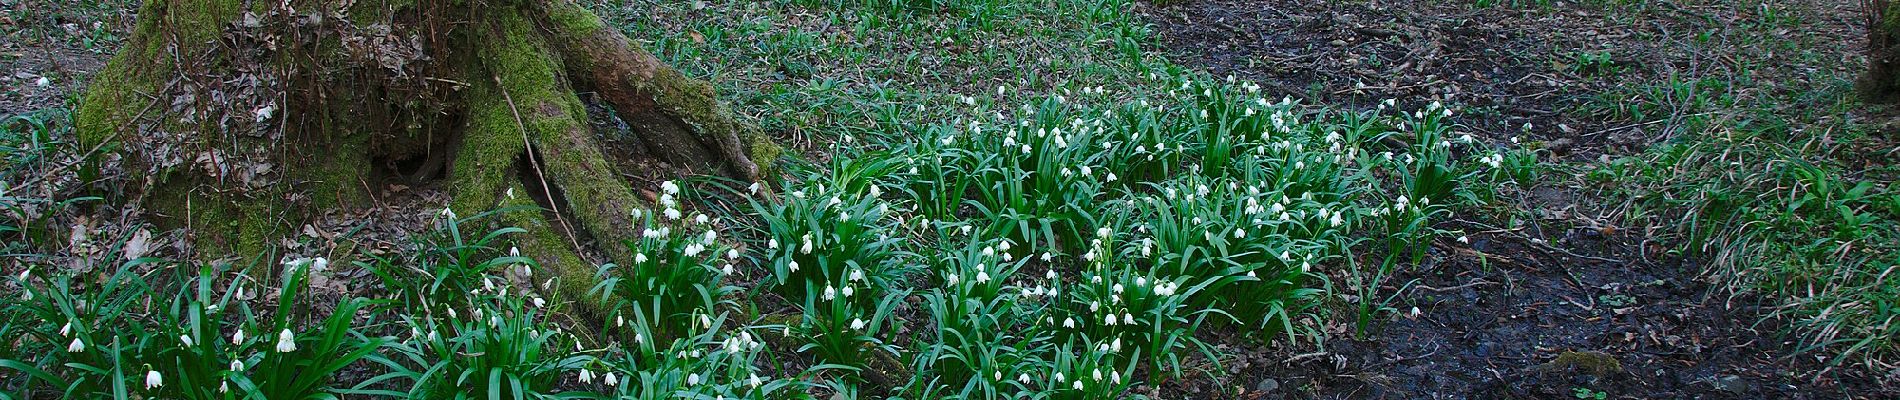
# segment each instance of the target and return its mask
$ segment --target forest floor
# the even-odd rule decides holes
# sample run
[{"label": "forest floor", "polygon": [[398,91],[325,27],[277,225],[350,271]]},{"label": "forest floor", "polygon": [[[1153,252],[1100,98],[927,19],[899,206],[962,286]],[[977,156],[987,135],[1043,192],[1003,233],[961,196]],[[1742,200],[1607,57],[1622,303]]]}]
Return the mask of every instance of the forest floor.
[{"label": "forest floor", "polygon": [[[1656,226],[1627,226],[1626,202],[1601,196],[1597,186],[1580,180],[1533,187],[1513,202],[1451,222],[1470,233],[1468,243],[1441,239],[1427,264],[1399,272],[1396,281],[1409,283],[1398,300],[1418,313],[1398,318],[1363,339],[1343,330],[1319,348],[1291,347],[1251,354],[1230,381],[1250,398],[1553,398],[1598,392],[1628,398],[1884,398],[1897,395],[1891,371],[1828,367],[1825,356],[1801,353],[1784,320],[1768,319],[1764,298],[1733,294],[1704,258],[1672,252]],[[1729,90],[1774,92],[1839,91],[1842,79],[1853,75],[1860,44],[1859,10],[1847,2],[1782,2],[1779,9],[1747,2],[1557,2],[1553,5],[1479,7],[1466,2],[1195,0],[1141,6],[1175,61],[1265,84],[1311,103],[1370,109],[1386,99],[1440,100],[1466,108],[1460,127],[1494,142],[1535,143],[1557,159],[1580,164],[1637,154],[1699,128],[1684,118],[1705,111],[1691,93],[1655,89],[1698,79],[1746,77],[1768,83]],[[1614,374],[1585,373],[1596,364],[1613,365]],[[1781,53],[1780,62],[1749,61]]]},{"label": "forest floor", "polygon": [[[1058,92],[1057,86],[1112,85],[1149,66],[1166,64],[1249,80],[1307,104],[1365,110],[1394,98],[1407,110],[1438,100],[1461,110],[1460,129],[1491,143],[1523,144],[1545,154],[1544,184],[1525,187],[1440,225],[1467,236],[1439,239],[1424,264],[1400,269],[1390,282],[1395,307],[1362,335],[1350,324],[1347,300],[1327,300],[1317,313],[1343,321],[1324,324],[1321,337],[1262,345],[1209,331],[1202,336],[1237,355],[1220,373],[1136,390],[1160,398],[1569,398],[1605,393],[1611,398],[1900,398],[1900,372],[1873,361],[1837,360],[1800,337],[1795,314],[1778,313],[1776,296],[1738,288],[1716,266],[1731,264],[1720,252],[1700,252],[1677,224],[1695,219],[1653,211],[1632,192],[1662,197],[1672,182],[1612,177],[1621,166],[1659,160],[1652,146],[1683,141],[1746,115],[1780,115],[1782,127],[1821,136],[1847,125],[1874,125],[1866,115],[1839,110],[1860,59],[1859,11],[1845,1],[1408,1],[1180,0],[1136,3],[1135,14],[1154,31],[1130,62],[1113,51],[1078,52],[1053,40],[1120,46],[1061,23],[1029,28],[906,39],[942,28],[927,21],[878,21],[820,2],[676,2],[636,0],[603,12],[680,67],[718,83],[744,113],[814,160],[849,135],[873,135],[898,112],[906,119],[948,121],[964,117],[946,105],[1002,84],[1018,84],[1025,97]],[[0,116],[33,116],[67,107],[129,29],[132,11],[116,1],[46,12],[0,14]],[[394,187],[404,202],[314,223],[303,233],[330,241],[345,231],[390,252],[402,246],[402,236],[427,224],[426,211],[445,199],[426,188]],[[1892,179],[1893,140],[1876,136],[1839,144],[1869,150],[1865,159],[1840,160],[1851,179]],[[93,218],[78,223],[134,227],[138,224]],[[1048,71],[1028,85],[1017,71]],[[178,234],[158,233],[159,242],[180,240]],[[10,187],[32,176],[5,176]]]}]

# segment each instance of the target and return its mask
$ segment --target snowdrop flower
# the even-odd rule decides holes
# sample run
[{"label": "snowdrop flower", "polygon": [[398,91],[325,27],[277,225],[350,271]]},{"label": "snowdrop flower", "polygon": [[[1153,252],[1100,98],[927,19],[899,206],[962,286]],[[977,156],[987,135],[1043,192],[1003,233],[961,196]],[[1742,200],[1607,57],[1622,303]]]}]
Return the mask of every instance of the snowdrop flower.
[{"label": "snowdrop flower", "polygon": [[1025,385],[1029,384],[1031,381],[1031,377],[1026,373],[1021,373],[1017,378],[1018,382]]},{"label": "snowdrop flower", "polygon": [[1066,380],[1066,379],[1065,375],[1061,372],[1056,372],[1053,376],[1054,380],[1060,382],[1058,381],[1062,381]]},{"label": "snowdrop flower", "polygon": [[662,182],[661,187],[663,194],[676,194],[680,192],[680,187],[672,180]]},{"label": "snowdrop flower", "polygon": [[1104,317],[1104,323],[1109,326],[1113,326],[1118,325],[1118,315],[1111,313]]},{"label": "snowdrop flower", "polygon": [[[154,389],[163,386],[163,376],[159,371],[151,370],[146,374],[144,383],[147,390]],[[149,365],[147,365],[148,369]]]},{"label": "snowdrop flower", "polygon": [[295,351],[297,348],[293,333],[288,329],[283,329],[278,336],[278,340],[275,349],[277,352],[284,353]]},{"label": "snowdrop flower", "polygon": [[591,384],[593,380],[594,376],[591,370],[584,369],[579,372],[577,379],[580,383],[585,384]]},{"label": "snowdrop flower", "polygon": [[194,342],[189,335],[180,335],[179,339],[183,347],[189,348],[193,346]]},{"label": "snowdrop flower", "polygon": [[61,336],[70,336],[70,333],[72,326],[71,322],[66,322],[57,333]]},{"label": "snowdrop flower", "polygon": [[983,271],[979,271],[975,279],[977,283],[981,284],[988,283],[990,277],[987,273]]},{"label": "snowdrop flower", "polygon": [[755,374],[751,374],[747,379],[747,385],[757,388],[755,387],[761,386],[763,382],[761,377]]},{"label": "snowdrop flower", "polygon": [[605,374],[603,382],[609,386],[618,386],[619,382],[618,378],[613,372],[609,372]]},{"label": "snowdrop flower", "polygon": [[1465,236],[1461,235],[1457,240],[1459,243],[1464,244],[1469,244],[1469,240],[1468,236]]},{"label": "snowdrop flower", "polygon": [[811,254],[814,248],[814,246],[812,238],[812,234],[808,233],[803,236],[803,242],[799,251],[803,254]]},{"label": "snowdrop flower", "polygon": [[1075,320],[1071,317],[1066,317],[1062,324],[1063,328],[1068,328],[1072,329],[1076,327]]},{"label": "snowdrop flower", "polygon": [[78,338],[74,338],[67,348],[68,353],[77,353],[85,351],[86,346],[82,339]]},{"label": "snowdrop flower", "polygon": [[[1075,380],[1072,386],[1073,390],[1083,390],[1084,388],[1082,381],[1078,379],[1079,380]],[[1205,113],[1205,111],[1202,112]]]},{"label": "snowdrop flower", "polygon": [[240,328],[235,331],[232,336],[232,344],[240,344],[245,341],[246,335],[244,331]]},{"label": "snowdrop flower", "polygon": [[827,301],[834,300],[837,292],[834,286],[827,285],[823,291],[822,298]]},{"label": "snowdrop flower", "polygon": [[1095,381],[1099,381],[1103,380],[1103,376],[1100,369],[1098,367],[1097,369],[1093,369],[1092,373],[1092,377]]},{"label": "snowdrop flower", "polygon": [[865,321],[860,319],[854,318],[850,324],[851,330],[863,330],[865,327]]},{"label": "snowdrop flower", "polygon": [[851,297],[854,293],[854,287],[847,285],[842,287],[841,294],[845,297]]},{"label": "snowdrop flower", "polygon": [[688,386],[695,386],[700,383],[700,375],[696,373],[691,373],[688,377],[686,382]]},{"label": "snowdrop flower", "polygon": [[681,218],[683,216],[679,210],[671,208],[668,208],[663,211],[665,217],[670,220],[676,220]]}]

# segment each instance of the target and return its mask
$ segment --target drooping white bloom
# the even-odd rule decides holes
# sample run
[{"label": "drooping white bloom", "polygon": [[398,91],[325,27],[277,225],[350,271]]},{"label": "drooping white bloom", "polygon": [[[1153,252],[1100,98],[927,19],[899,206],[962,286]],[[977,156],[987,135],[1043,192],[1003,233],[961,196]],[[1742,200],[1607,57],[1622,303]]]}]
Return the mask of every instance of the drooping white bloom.
[{"label": "drooping white bloom", "polygon": [[787,266],[789,271],[794,273],[798,271],[800,267],[797,261],[793,260],[789,260]]},{"label": "drooping white bloom", "polygon": [[159,371],[151,370],[146,374],[145,381],[145,385],[146,389],[155,389],[163,386],[163,376]]},{"label": "drooping white bloom", "polygon": [[66,322],[58,332],[60,336],[70,336],[72,326],[71,322]]},{"label": "drooping white bloom", "polygon": [[183,347],[189,348],[193,346],[194,342],[189,335],[180,335],[179,339]]},{"label": "drooping white bloom", "polygon": [[990,280],[990,276],[986,273],[988,272],[979,271],[975,278],[977,283],[981,284],[986,283]]},{"label": "drooping white bloom", "polygon": [[603,382],[609,386],[618,386],[619,382],[618,377],[613,372],[609,372],[605,374]]},{"label": "drooping white bloom", "polygon": [[672,180],[662,182],[661,187],[663,194],[676,194],[680,192],[680,187]]},{"label": "drooping white bloom", "polygon": [[1075,320],[1071,317],[1066,317],[1062,324],[1063,328],[1075,328],[1076,326]]},{"label": "drooping white bloom", "polygon": [[688,386],[693,386],[698,385],[701,379],[699,374],[695,373],[691,373],[688,377],[686,382]]},{"label": "drooping white bloom", "polygon": [[854,318],[850,324],[851,329],[856,330],[863,330],[865,327],[865,323],[862,319],[858,319]]},{"label": "drooping white bloom", "polygon": [[591,384],[594,378],[594,375],[591,370],[584,369],[579,372],[577,379],[580,383],[585,384]]},{"label": "drooping white bloom", "polygon": [[289,329],[284,329],[279,333],[277,343],[274,349],[278,352],[283,353],[294,352],[297,348],[294,335]]},{"label": "drooping white bloom", "polygon": [[78,338],[74,338],[67,348],[67,351],[71,353],[76,353],[85,351],[86,346],[82,339]]},{"label": "drooping white bloom", "polygon": [[843,296],[848,298],[852,296],[856,290],[851,286],[847,285],[842,287],[840,291]]}]

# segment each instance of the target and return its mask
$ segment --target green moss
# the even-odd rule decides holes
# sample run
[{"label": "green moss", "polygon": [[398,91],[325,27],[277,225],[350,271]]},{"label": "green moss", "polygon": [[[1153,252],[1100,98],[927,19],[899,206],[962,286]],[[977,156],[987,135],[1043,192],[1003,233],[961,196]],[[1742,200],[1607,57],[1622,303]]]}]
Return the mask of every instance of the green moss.
[{"label": "green moss", "polygon": [[1556,358],[1549,362],[1535,367],[1539,371],[1545,372],[1572,371],[1580,372],[1599,377],[1606,377],[1623,371],[1623,365],[1613,356],[1599,352],[1587,352],[1571,351],[1562,353]]},{"label": "green moss", "polygon": [[558,26],[563,33],[583,37],[590,36],[602,29],[606,29],[605,23],[589,10],[570,2],[557,0],[548,6],[549,19]]},{"label": "green moss", "polygon": [[[503,214],[502,219],[507,225],[524,229],[527,233],[513,237],[514,244],[522,250],[523,254],[540,264],[532,279],[537,289],[548,279],[553,278],[555,287],[542,290],[543,295],[558,304],[572,302],[586,315],[598,315],[604,306],[585,294],[595,281],[595,266],[581,258],[571,247],[571,242],[538,211],[519,211]],[[527,189],[518,183],[510,186],[515,197],[503,197],[500,208],[519,208],[537,210],[542,209],[526,195]]]}]

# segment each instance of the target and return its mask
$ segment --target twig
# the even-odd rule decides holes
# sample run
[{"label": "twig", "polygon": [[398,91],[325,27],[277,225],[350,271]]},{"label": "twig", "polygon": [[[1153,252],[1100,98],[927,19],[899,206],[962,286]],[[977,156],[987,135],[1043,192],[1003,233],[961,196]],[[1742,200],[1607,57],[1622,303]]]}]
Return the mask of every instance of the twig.
[{"label": "twig", "polygon": [[517,108],[505,86],[498,76],[491,75],[504,99],[508,104],[519,129],[524,145],[524,151],[530,162],[530,166],[534,168],[536,177],[541,183],[541,188],[548,201],[548,205],[554,214],[556,221],[562,225],[564,233],[576,250],[582,249],[574,233],[572,226],[567,222],[551,192],[551,186],[547,183],[545,171],[540,160],[535,151],[527,133],[526,128]]}]

